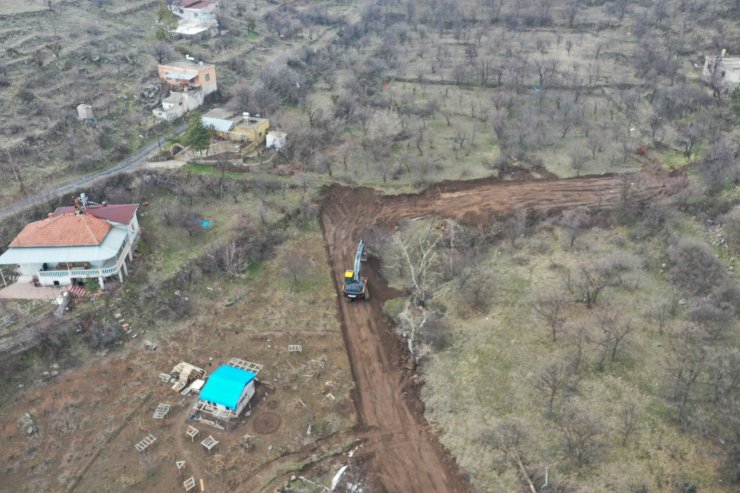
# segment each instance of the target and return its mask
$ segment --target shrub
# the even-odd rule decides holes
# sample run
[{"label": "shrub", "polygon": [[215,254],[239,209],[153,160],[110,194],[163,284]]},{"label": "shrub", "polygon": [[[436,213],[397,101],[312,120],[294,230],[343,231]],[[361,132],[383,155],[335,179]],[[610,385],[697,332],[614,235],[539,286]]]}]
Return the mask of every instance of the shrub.
[{"label": "shrub", "polygon": [[107,347],[113,345],[121,339],[122,335],[121,328],[115,323],[99,321],[95,321],[88,330],[86,335],[86,339],[89,345],[94,348]]},{"label": "shrub", "polygon": [[678,287],[690,294],[700,296],[708,295],[718,283],[723,282],[727,276],[725,267],[704,242],[687,238],[682,238],[673,246],[669,250],[669,254],[672,265],[669,272],[672,280]]}]

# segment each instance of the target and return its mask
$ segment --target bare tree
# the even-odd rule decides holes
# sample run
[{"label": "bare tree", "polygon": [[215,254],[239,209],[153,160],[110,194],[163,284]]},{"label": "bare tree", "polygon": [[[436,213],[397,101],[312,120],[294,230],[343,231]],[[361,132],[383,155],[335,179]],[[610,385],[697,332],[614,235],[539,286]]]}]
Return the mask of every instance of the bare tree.
[{"label": "bare tree", "polygon": [[572,249],[582,229],[588,227],[590,219],[587,207],[579,207],[578,208],[564,210],[558,223],[567,231],[569,239],[569,245]]},{"label": "bare tree", "polygon": [[626,446],[628,439],[637,429],[640,417],[640,413],[639,408],[635,402],[628,402],[621,408],[619,415],[620,419],[619,426],[619,431],[622,439],[621,443],[622,447]]},{"label": "bare tree", "polygon": [[484,312],[489,307],[493,293],[494,285],[494,281],[492,275],[488,272],[482,272],[479,265],[478,268],[472,269],[470,277],[466,280],[465,285],[461,292],[463,299],[472,309]]},{"label": "bare tree", "polygon": [[569,272],[566,273],[565,281],[566,287],[570,293],[576,296],[576,301],[586,303],[588,308],[592,308],[596,303],[599,296],[605,288],[622,284],[620,264],[612,259],[608,259],[593,263],[584,263],[580,265],[577,276],[574,280]]},{"label": "bare tree", "polygon": [[551,332],[552,342],[556,342],[558,334],[563,327],[566,319],[564,315],[564,311],[570,301],[558,290],[553,289],[546,294],[539,296],[532,307],[534,311],[548,326]]},{"label": "bare tree", "polygon": [[220,260],[224,270],[229,276],[236,277],[243,273],[249,265],[245,249],[242,246],[238,245],[236,241],[232,241],[220,250]]},{"label": "bare tree", "polygon": [[600,337],[593,341],[602,348],[602,352],[597,364],[597,369],[602,370],[608,357],[612,362],[616,360],[619,349],[623,344],[626,338],[634,329],[634,324],[629,321],[625,322],[621,321],[617,312],[609,306],[603,307],[596,316],[597,320],[597,326],[600,331]]},{"label": "bare tree", "polygon": [[161,41],[155,44],[153,51],[154,56],[158,63],[162,64],[170,60],[174,59],[176,55],[174,50],[166,41]]},{"label": "bare tree", "polygon": [[527,486],[529,493],[538,493],[534,484],[532,475],[528,471],[525,464],[524,453],[524,445],[528,438],[526,433],[524,427],[512,422],[507,422],[497,427],[493,433],[498,448],[505,453],[507,457],[511,459],[516,466],[520,474],[521,478]]},{"label": "bare tree", "polygon": [[523,236],[526,230],[528,213],[526,209],[517,208],[508,215],[503,225],[503,230],[506,236],[510,241],[512,248],[516,248],[516,242],[519,237]]},{"label": "bare tree", "polygon": [[547,366],[539,375],[535,381],[534,384],[546,400],[547,408],[547,417],[553,416],[553,410],[555,401],[558,396],[563,393],[569,384],[570,376],[570,372],[568,367],[561,363],[554,363]]},{"label": "bare tree", "polygon": [[676,404],[677,420],[681,425],[686,426],[689,407],[695,392],[699,378],[706,369],[706,358],[705,335],[700,328],[692,325],[682,325],[669,341],[670,350],[665,363],[670,399]]},{"label": "bare tree", "polygon": [[305,252],[300,249],[291,247],[292,248],[286,248],[283,253],[283,260],[282,262],[285,273],[292,279],[292,289],[297,289],[299,280],[305,277],[308,272],[308,264],[309,260],[306,257]]},{"label": "bare tree", "polygon": [[569,406],[564,413],[559,423],[559,428],[562,433],[566,450],[570,458],[578,465],[582,465],[595,460],[595,455],[600,444],[599,439],[601,435],[602,424],[588,413],[585,409],[581,409],[574,406]]},{"label": "bare tree", "polygon": [[412,298],[417,305],[423,305],[429,293],[431,279],[433,275],[432,269],[436,262],[438,253],[437,245],[443,237],[431,222],[422,232],[414,234],[409,230],[396,236],[395,241],[396,245],[399,249],[401,262],[408,271],[412,288]]}]

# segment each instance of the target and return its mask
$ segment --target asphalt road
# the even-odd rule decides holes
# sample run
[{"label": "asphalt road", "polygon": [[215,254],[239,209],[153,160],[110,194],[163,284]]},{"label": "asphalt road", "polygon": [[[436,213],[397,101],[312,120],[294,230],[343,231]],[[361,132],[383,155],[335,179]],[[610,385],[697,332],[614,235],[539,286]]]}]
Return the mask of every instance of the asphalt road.
[{"label": "asphalt road", "polygon": [[[143,147],[130,156],[111,167],[61,184],[52,189],[26,196],[19,200],[0,209],[0,221],[29,208],[39,205],[63,195],[72,193],[101,179],[107,178],[122,173],[136,170],[143,166],[147,158],[158,146],[158,141],[154,140]],[[186,130],[186,124],[182,123],[173,129],[178,136]]]}]

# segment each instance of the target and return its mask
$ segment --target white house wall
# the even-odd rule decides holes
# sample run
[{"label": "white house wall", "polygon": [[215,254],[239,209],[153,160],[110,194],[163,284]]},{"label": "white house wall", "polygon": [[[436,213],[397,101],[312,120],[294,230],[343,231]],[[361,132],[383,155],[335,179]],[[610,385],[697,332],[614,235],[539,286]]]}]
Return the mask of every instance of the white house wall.
[{"label": "white house wall", "polygon": [[131,245],[135,245],[139,235],[139,226],[137,216],[138,215],[134,214],[131,221],[128,226],[128,240]]},{"label": "white house wall", "polygon": [[240,398],[237,405],[237,414],[241,414],[244,409],[255,393],[254,381],[250,381],[245,387],[241,397]]}]

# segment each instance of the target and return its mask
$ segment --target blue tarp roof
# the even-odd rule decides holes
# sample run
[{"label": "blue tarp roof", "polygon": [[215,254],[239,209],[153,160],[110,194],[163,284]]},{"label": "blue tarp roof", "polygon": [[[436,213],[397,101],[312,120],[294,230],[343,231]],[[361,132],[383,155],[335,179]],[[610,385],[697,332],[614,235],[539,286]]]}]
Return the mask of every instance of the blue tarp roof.
[{"label": "blue tarp roof", "polygon": [[200,394],[200,399],[221,405],[236,412],[238,402],[243,392],[245,386],[255,378],[256,374],[252,372],[245,370],[225,365],[222,365],[209,377]]}]

